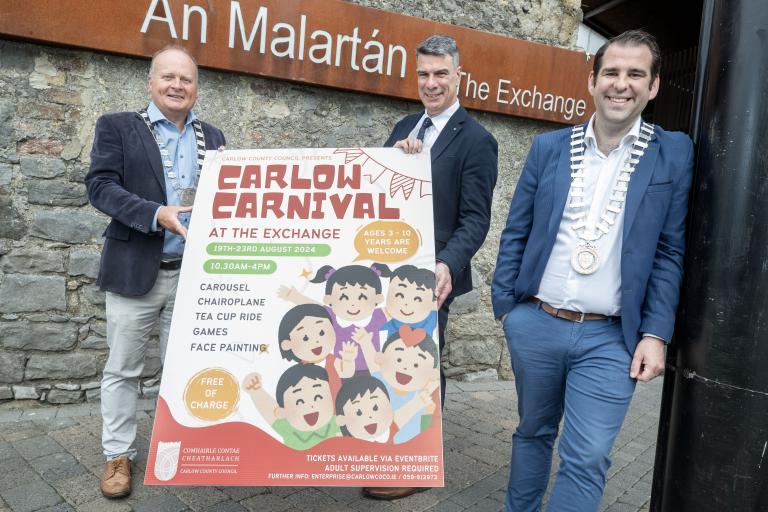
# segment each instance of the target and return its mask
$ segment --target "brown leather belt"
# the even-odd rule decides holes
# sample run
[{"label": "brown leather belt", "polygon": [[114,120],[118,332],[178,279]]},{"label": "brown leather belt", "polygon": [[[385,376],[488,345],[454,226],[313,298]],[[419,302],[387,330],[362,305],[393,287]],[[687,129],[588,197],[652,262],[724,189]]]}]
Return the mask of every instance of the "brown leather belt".
[{"label": "brown leather belt", "polygon": [[583,313],[575,311],[555,308],[547,303],[542,301],[536,297],[531,297],[529,301],[539,306],[546,313],[554,317],[581,323],[586,320],[603,320],[610,319],[615,317],[608,316],[600,314],[588,313]]}]

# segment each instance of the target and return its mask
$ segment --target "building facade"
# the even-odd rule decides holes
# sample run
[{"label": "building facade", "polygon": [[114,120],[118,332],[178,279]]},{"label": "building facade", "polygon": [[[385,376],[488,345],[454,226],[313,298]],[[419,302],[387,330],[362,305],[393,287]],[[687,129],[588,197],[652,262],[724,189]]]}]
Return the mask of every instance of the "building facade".
[{"label": "building facade", "polygon": [[[147,60],[0,38],[0,400],[36,399],[58,404],[98,399],[101,370],[106,358],[104,296],[94,284],[98,268],[102,233],[109,220],[89,205],[83,180],[87,171],[95,121],[103,113],[144,108],[147,103]],[[195,110],[201,118],[223,128],[230,148],[381,146],[398,119],[421,108],[417,102],[203,69],[200,76],[200,97]],[[499,141],[499,180],[495,191],[491,230],[484,245],[473,261],[475,290],[455,301],[443,363],[448,375],[483,375],[511,378],[509,359],[500,325],[493,318],[490,303],[490,286],[500,234],[519,173],[534,135],[558,127],[552,123],[496,114],[472,113]],[[401,0],[364,0],[356,4],[570,49],[576,44],[582,14],[580,2],[573,0],[485,0],[417,2]],[[150,351],[142,383],[142,393],[150,398],[158,392],[161,363],[157,346]]]}]

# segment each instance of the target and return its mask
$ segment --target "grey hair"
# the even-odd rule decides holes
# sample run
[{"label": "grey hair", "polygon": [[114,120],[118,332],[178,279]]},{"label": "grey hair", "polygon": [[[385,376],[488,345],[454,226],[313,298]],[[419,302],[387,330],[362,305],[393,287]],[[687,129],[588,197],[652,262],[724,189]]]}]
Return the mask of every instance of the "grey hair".
[{"label": "grey hair", "polygon": [[148,78],[152,78],[157,57],[163,53],[172,50],[176,50],[181,52],[188,56],[193,63],[195,67],[196,73],[198,70],[198,64],[196,60],[192,54],[188,50],[182,46],[175,44],[169,44],[156,51],[152,56],[152,57],[148,74]]},{"label": "grey hair", "polygon": [[450,55],[455,67],[459,67],[459,51],[455,41],[452,37],[445,35],[437,34],[429,37],[419,44],[416,49],[417,56],[420,55],[428,55],[439,56]]}]

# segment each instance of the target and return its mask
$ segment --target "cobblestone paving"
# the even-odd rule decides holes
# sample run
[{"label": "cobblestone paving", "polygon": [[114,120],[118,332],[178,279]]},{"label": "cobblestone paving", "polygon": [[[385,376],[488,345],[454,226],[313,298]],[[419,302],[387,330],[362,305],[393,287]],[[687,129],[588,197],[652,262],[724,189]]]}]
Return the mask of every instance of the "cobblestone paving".
[{"label": "cobblestone paving", "polygon": [[[372,512],[441,511],[498,511],[502,509],[509,469],[510,439],[517,422],[514,383],[501,381],[468,383],[449,381],[444,424],[446,486],[393,502],[375,501],[363,498],[357,488],[215,487],[150,487],[142,484],[150,435],[154,402],[140,401],[138,445],[139,453],[134,469],[134,491],[125,500],[107,500],[101,497],[98,486],[103,464],[100,443],[101,422],[98,404],[51,407],[38,407],[34,403],[15,410],[7,403],[0,410],[0,512],[130,512],[225,512],[320,511],[335,512],[358,511]],[[630,411],[616,443],[601,512],[648,512],[662,379],[656,379],[653,383],[638,386]]]}]

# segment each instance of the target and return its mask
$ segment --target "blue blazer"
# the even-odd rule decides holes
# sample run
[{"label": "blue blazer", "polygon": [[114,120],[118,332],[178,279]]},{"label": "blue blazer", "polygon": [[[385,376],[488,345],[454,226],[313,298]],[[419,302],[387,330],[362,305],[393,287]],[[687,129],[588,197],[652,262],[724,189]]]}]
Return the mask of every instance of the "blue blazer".
[{"label": "blue blazer", "polygon": [[[164,239],[164,231],[150,232],[156,209],[166,203],[166,188],[160,152],[153,136],[140,116],[133,111],[103,115],[97,120],[89,170],[85,180],[91,204],[113,219],[104,232],[105,238],[97,284],[103,290],[130,296],[145,295],[153,286],[158,274]],[[226,142],[221,130],[202,122],[207,149],[216,149]]]},{"label": "blue blazer", "polygon": [[[483,243],[489,229],[492,198],[497,176],[498,145],[493,136],[470,116],[462,106],[451,117],[431,148],[431,164],[435,245],[436,259],[445,263],[451,271],[453,289],[450,296],[455,297],[472,290],[471,259]],[[406,116],[397,123],[384,147],[392,147],[397,141],[407,138],[421,117],[423,112]]]},{"label": "blue blazer", "polygon": [[[679,132],[667,132],[656,125],[653,137],[630,181],[625,206],[621,255],[621,317],[623,334],[629,351],[633,353],[642,333],[650,333],[670,341],[672,336],[682,274],[685,220],[693,166],[693,144],[688,136]],[[506,226],[502,233],[492,288],[494,315],[499,318],[527,299],[536,294],[558,232],[570,186],[570,140],[571,128],[567,128],[535,137],[512,200]]]}]

